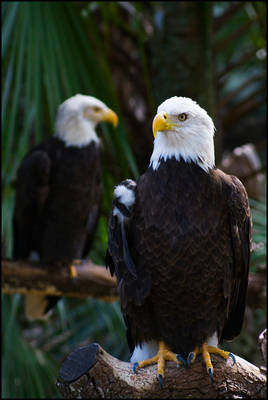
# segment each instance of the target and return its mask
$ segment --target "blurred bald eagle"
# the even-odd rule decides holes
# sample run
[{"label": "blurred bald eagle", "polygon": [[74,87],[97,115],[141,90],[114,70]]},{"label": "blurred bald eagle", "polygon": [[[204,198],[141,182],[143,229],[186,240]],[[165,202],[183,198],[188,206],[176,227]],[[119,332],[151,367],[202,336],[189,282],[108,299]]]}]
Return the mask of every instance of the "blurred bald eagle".
[{"label": "blurred bald eagle", "polygon": [[210,378],[214,375],[209,353],[216,353],[225,358],[236,358],[231,354],[216,347],[224,339],[231,340],[240,333],[244,316],[251,246],[251,219],[247,194],[243,185],[235,176],[225,174],[214,166],[214,124],[206,111],[190,98],[173,97],[161,103],[153,122],[154,146],[149,167],[137,181],[125,180],[115,188],[109,223],[109,235],[106,263],[112,273],[116,274],[122,310],[127,329],[127,336],[130,349],[133,353],[131,359],[134,371],[152,363],[158,363],[158,376],[161,384],[163,378],[165,360],[171,360],[189,366],[198,354],[202,353]]},{"label": "blurred bald eagle", "polygon": [[[13,231],[14,237],[13,258],[18,259],[32,258],[46,264],[57,265],[67,265],[87,254],[91,245],[97,225],[101,201],[102,190],[101,186],[100,141],[95,130],[97,124],[102,121],[107,121],[116,126],[118,120],[117,115],[102,102],[94,97],[78,94],[63,102],[58,109],[55,126],[55,133],[52,137],[35,147],[25,156],[20,165],[17,173],[15,206],[13,218]],[[29,318],[41,318],[56,302],[59,297],[49,296],[45,297],[34,295],[26,295],[26,313]]]}]

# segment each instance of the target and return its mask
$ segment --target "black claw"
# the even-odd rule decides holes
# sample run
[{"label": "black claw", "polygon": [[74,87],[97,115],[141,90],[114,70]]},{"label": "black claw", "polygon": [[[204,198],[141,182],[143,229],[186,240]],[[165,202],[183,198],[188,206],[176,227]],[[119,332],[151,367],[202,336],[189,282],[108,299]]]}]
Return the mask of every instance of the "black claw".
[{"label": "black claw", "polygon": [[229,353],[229,357],[232,358],[233,362],[233,365],[236,364],[236,360],[235,356],[231,353]]},{"label": "black claw", "polygon": [[176,354],[176,356],[177,360],[182,362],[185,368],[187,368],[188,367],[186,362],[184,358],[179,354]]},{"label": "black claw", "polygon": [[190,352],[187,358],[187,368],[189,368],[192,360],[193,360],[194,356],[194,353],[192,352]]},{"label": "black claw", "polygon": [[136,362],[132,364],[132,370],[136,375],[137,371],[136,370],[138,366],[138,362]]},{"label": "black claw", "polygon": [[210,381],[211,384],[213,380],[213,372],[212,368],[209,368],[208,370]]},{"label": "black claw", "polygon": [[158,377],[161,388],[163,387],[163,378],[162,374],[158,374]]}]

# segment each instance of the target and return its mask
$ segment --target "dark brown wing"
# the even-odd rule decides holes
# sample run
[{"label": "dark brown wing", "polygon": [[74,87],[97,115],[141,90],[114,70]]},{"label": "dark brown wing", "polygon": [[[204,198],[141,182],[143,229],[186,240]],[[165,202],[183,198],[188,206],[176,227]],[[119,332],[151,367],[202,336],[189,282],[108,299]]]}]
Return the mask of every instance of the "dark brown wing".
[{"label": "dark brown wing", "polygon": [[88,253],[92,246],[93,241],[95,237],[95,235],[97,228],[100,212],[100,208],[102,200],[102,191],[101,182],[95,184],[97,185],[96,186],[94,192],[94,199],[92,199],[92,207],[90,208],[88,217],[87,222],[87,233],[84,247],[82,255],[82,257],[86,257]]},{"label": "dark brown wing", "polygon": [[130,180],[125,180],[117,187],[125,188],[130,193],[132,193],[133,202],[130,204],[119,197],[114,199],[112,206],[109,222],[108,243],[108,248],[106,258],[107,266],[112,274],[115,272],[117,278],[122,310],[126,309],[127,301],[136,305],[142,305],[150,290],[150,280],[145,275],[143,270],[138,272],[131,253],[131,244],[130,232],[132,223],[137,224],[135,217],[135,207],[136,185],[134,181]]},{"label": "dark brown wing", "polygon": [[13,218],[13,258],[24,258],[28,257],[31,250],[36,250],[37,246],[38,236],[37,230],[38,222],[49,193],[49,183],[50,177],[51,161],[47,153],[41,150],[34,150],[24,158],[18,170],[16,184],[16,191],[15,208]]},{"label": "dark brown wing", "polygon": [[[143,300],[140,295],[140,290],[144,282],[140,282],[129,248],[129,237],[129,227],[133,218],[134,209],[134,205],[126,206],[123,201],[121,202],[120,198],[115,198],[112,205],[109,221],[108,234],[108,247],[106,255],[106,265],[110,270],[111,274],[116,274],[118,285],[118,289],[122,308],[124,311],[127,301],[132,301],[136,304],[141,303]],[[118,186],[127,188],[130,180],[120,182]],[[132,180],[131,182],[133,186],[132,190],[135,198],[135,184]]]},{"label": "dark brown wing", "polygon": [[228,200],[230,213],[230,231],[233,255],[233,270],[226,273],[224,285],[225,297],[227,297],[227,318],[221,335],[221,339],[231,340],[240,333],[243,322],[245,309],[248,280],[251,247],[251,238],[252,224],[247,194],[245,188],[236,176],[230,176],[231,182],[231,189]]},{"label": "dark brown wing", "polygon": [[[140,225],[136,218],[136,205],[135,201],[130,205],[115,197],[112,205],[109,222],[108,233],[108,247],[106,255],[106,267],[110,269],[111,274],[116,274],[121,305],[123,315],[127,330],[126,333],[129,347],[131,352],[134,350],[135,337],[131,335],[131,325],[134,321],[129,318],[127,309],[133,305],[134,307],[144,305],[146,299],[150,293],[151,287],[151,276],[148,269],[136,269],[140,266],[135,264],[133,260],[130,233],[134,224],[139,232],[143,228],[143,224]],[[122,182],[119,186],[128,188],[128,190],[133,192],[133,198],[136,198],[136,183],[130,179]]]}]

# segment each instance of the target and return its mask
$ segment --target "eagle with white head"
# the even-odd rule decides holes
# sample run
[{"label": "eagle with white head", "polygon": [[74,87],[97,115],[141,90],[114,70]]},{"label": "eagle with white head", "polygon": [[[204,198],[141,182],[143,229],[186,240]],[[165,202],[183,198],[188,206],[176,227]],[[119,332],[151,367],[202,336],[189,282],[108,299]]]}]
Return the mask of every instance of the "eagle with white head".
[{"label": "eagle with white head", "polygon": [[[91,246],[97,226],[102,195],[101,177],[100,142],[95,129],[99,122],[106,121],[116,126],[118,121],[117,115],[101,101],[95,97],[78,94],[60,104],[56,118],[54,135],[42,143],[36,146],[25,156],[20,165],[17,173],[15,206],[13,218],[13,258],[18,259],[30,258],[55,268],[71,265],[73,261],[86,256]],[[45,297],[30,294],[26,296],[26,315],[31,319],[42,318],[60,297],[50,296]],[[70,271],[75,277],[75,268],[71,266]]]},{"label": "eagle with white head", "polygon": [[240,333],[244,316],[251,246],[251,219],[247,193],[243,185],[235,176],[227,175],[215,167],[213,138],[215,128],[212,120],[204,109],[191,99],[183,97],[171,97],[159,106],[152,127],[155,139],[149,167],[136,181],[124,180],[115,189],[109,224],[109,232],[106,264],[117,278],[122,310],[127,330],[127,338],[132,355],[133,371],[157,362],[159,382],[163,380],[165,359],[189,366],[200,352],[203,356],[209,376],[214,376],[210,353],[216,353],[225,358],[231,357],[235,363],[235,358],[231,353],[221,350],[217,346],[223,339],[230,340]]}]

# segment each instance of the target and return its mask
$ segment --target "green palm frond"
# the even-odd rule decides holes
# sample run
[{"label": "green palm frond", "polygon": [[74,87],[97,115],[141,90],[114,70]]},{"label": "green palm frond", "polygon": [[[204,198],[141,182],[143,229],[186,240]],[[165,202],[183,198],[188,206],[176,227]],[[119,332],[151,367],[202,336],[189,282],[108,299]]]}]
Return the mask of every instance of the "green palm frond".
[{"label": "green palm frond", "polygon": [[2,323],[5,327],[3,337],[2,372],[2,398],[44,398],[57,395],[55,390],[54,381],[57,371],[55,363],[48,354],[33,348],[26,343],[22,336],[22,331],[18,319],[18,312],[22,296],[17,294],[13,296],[2,296]]}]

